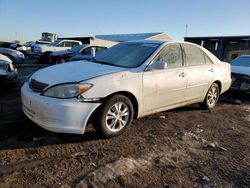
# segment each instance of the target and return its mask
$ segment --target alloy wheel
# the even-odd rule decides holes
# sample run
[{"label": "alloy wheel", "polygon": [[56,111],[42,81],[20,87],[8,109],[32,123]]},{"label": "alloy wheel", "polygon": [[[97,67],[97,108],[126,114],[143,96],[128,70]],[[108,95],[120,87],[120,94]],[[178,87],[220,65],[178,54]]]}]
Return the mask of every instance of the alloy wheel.
[{"label": "alloy wheel", "polygon": [[113,132],[115,132],[119,131],[124,128],[127,124],[129,120],[130,114],[130,113],[128,105],[123,102],[118,102],[111,106],[106,115],[106,125],[109,130]]},{"label": "alloy wheel", "polygon": [[216,86],[212,86],[214,87],[211,87],[207,95],[207,104],[211,106],[214,106],[217,102],[219,96],[219,92],[217,87]]}]

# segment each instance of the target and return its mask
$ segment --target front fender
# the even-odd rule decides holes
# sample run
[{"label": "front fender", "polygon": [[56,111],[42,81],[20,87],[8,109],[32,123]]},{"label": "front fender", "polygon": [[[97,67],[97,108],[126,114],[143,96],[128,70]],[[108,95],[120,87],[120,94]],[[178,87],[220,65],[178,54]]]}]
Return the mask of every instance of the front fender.
[{"label": "front fender", "polygon": [[124,72],[120,72],[101,76],[87,80],[83,81],[86,83],[90,83],[93,84],[93,87],[82,95],[85,98],[106,98],[106,97],[115,93],[122,92],[127,92],[131,94],[136,98],[138,105],[138,116],[140,115],[143,102],[142,99],[142,72],[138,71],[122,71]]}]

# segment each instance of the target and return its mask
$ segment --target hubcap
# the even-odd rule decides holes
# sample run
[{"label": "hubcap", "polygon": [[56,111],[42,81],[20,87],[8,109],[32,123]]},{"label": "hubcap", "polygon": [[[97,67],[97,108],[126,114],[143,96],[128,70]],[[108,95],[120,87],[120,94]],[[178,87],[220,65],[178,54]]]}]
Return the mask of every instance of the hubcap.
[{"label": "hubcap", "polygon": [[110,131],[116,132],[120,130],[126,126],[129,119],[130,114],[128,106],[124,103],[122,102],[118,102],[120,103],[115,103],[108,111],[106,115],[106,125]]},{"label": "hubcap", "polygon": [[215,86],[211,88],[208,93],[207,99],[207,103],[211,106],[216,104],[218,97],[218,93],[217,86],[216,88]]}]

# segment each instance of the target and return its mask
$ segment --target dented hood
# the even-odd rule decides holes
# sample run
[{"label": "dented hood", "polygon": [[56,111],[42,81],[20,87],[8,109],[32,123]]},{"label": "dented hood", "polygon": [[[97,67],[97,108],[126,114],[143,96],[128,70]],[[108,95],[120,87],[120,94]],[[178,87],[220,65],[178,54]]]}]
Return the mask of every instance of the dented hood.
[{"label": "dented hood", "polygon": [[31,78],[44,83],[51,85],[70,82],[77,82],[89,79],[107,74],[109,74],[125,70],[126,68],[119,67],[101,64],[85,61],[74,61],[76,62],[71,62],[52,66],[42,69],[34,73],[31,77]]}]

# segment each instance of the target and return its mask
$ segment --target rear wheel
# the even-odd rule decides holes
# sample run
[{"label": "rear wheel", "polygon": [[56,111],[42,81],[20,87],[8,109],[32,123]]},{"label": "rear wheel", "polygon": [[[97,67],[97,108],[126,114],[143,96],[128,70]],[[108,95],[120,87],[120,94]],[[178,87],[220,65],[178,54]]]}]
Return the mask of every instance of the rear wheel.
[{"label": "rear wheel", "polygon": [[210,109],[214,108],[216,104],[218,101],[220,95],[220,91],[219,86],[215,83],[213,83],[209,89],[203,102],[202,104],[201,102],[201,107],[204,109]]},{"label": "rear wheel", "polygon": [[51,52],[47,52],[43,55],[42,59],[42,63],[45,64],[49,64],[49,59]]},{"label": "rear wheel", "polygon": [[134,114],[133,106],[129,99],[126,97],[122,95],[115,95],[105,102],[101,108],[97,113],[94,119],[94,126],[97,132],[102,135],[102,136],[107,138],[109,137],[116,136],[122,133],[125,129],[131,122],[133,118]]}]

